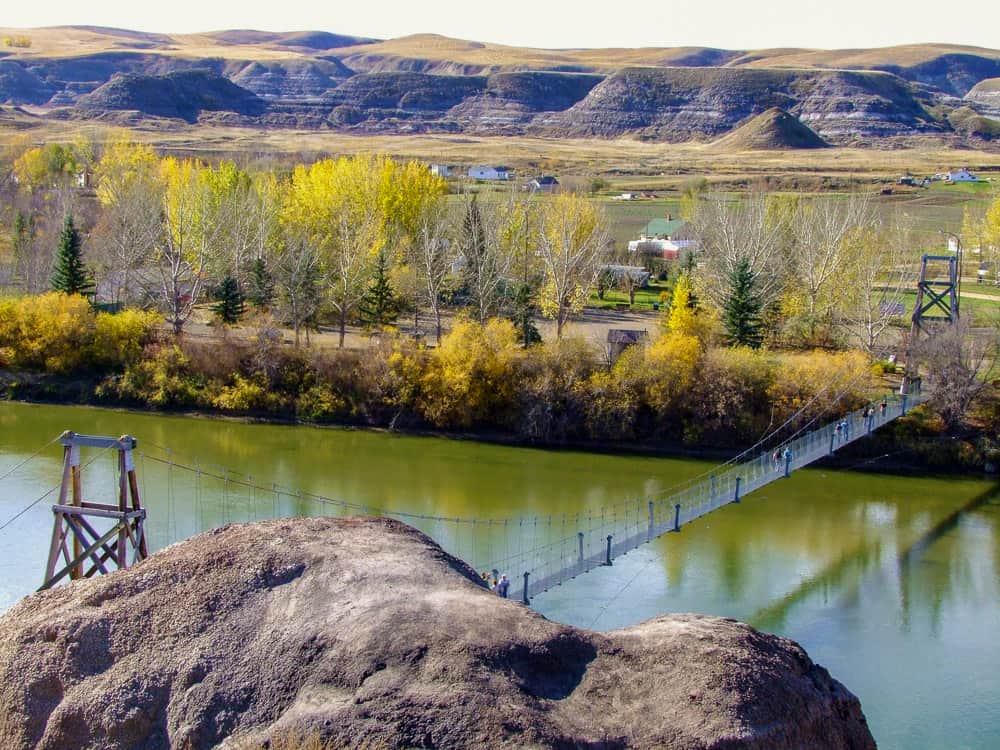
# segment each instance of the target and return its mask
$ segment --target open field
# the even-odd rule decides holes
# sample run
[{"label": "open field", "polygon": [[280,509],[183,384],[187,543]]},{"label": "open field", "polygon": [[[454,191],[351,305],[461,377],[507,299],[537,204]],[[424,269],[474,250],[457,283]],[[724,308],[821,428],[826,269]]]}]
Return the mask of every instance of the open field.
[{"label": "open field", "polygon": [[[964,165],[983,176],[1000,175],[1000,148],[977,150],[955,147],[944,140],[930,137],[899,143],[895,149],[837,148],[797,151],[729,151],[708,143],[671,144],[630,139],[567,139],[436,134],[404,135],[354,135],[326,131],[192,125],[151,121],[127,131],[130,137],[166,151],[218,158],[307,160],[327,155],[372,152],[458,165],[504,163],[526,173],[547,172],[572,176],[609,175],[616,190],[675,189],[694,177],[708,177],[710,182],[730,185],[755,181],[800,179],[822,190],[824,178],[835,183],[894,181],[902,173],[929,174]],[[33,142],[70,141],[80,134],[101,142],[122,129],[95,122],[44,120],[0,110],[0,146],[14,138],[28,138]]]}]

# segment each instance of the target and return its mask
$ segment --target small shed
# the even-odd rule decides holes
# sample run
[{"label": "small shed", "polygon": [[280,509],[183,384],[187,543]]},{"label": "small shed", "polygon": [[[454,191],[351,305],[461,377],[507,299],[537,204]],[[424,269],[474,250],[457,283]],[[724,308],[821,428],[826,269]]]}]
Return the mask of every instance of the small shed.
[{"label": "small shed", "polygon": [[608,357],[608,361],[612,363],[616,361],[627,348],[638,345],[643,345],[649,340],[647,329],[609,329],[607,333],[607,341],[606,345]]}]

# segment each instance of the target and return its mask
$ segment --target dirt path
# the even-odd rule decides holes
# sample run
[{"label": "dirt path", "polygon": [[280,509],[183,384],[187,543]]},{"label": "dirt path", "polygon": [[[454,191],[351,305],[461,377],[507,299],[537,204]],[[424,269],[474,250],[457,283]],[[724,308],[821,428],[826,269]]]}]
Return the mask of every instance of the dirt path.
[{"label": "dirt path", "polygon": [[[564,330],[564,337],[581,339],[595,346],[604,347],[608,330],[617,328],[646,330],[652,338],[659,324],[660,314],[652,311],[628,311],[588,308],[580,316],[569,323]],[[196,338],[218,338],[221,330],[212,320],[211,312],[199,310],[185,326],[186,335]],[[310,347],[317,349],[334,349],[339,347],[339,329],[325,324],[319,332],[312,332],[309,337]],[[357,326],[348,326],[345,338],[345,347],[353,349],[368,348],[371,344],[371,334]],[[258,329],[252,321],[246,321],[241,325],[232,327],[229,332],[238,338],[247,339],[255,335]],[[554,321],[539,318],[536,322],[544,341],[554,341],[556,327]],[[419,325],[428,345],[434,345],[434,324],[432,318],[423,317]],[[414,334],[413,318],[409,316],[398,321],[398,329],[404,335]],[[458,315],[450,310],[443,317],[443,332],[448,333]],[[289,328],[279,328],[285,342],[289,344],[294,343],[294,332]],[[301,339],[305,344],[305,332]]]}]

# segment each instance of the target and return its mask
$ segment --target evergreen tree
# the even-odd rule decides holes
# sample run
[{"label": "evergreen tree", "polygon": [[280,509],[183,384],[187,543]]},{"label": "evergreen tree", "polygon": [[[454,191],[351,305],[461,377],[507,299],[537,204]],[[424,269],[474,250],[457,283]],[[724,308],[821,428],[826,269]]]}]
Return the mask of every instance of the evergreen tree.
[{"label": "evergreen tree", "polygon": [[367,327],[376,327],[389,325],[395,322],[399,315],[399,305],[388,277],[388,264],[384,253],[379,253],[375,265],[374,274],[368,289],[363,296],[359,304],[359,310],[362,319]]},{"label": "evergreen tree", "polygon": [[15,216],[12,235],[12,247],[15,263],[20,262],[26,254],[34,235],[34,218],[28,216],[22,211],[18,209]]},{"label": "evergreen tree", "polygon": [[82,260],[81,243],[79,233],[74,224],[72,214],[67,214],[56,252],[56,258],[51,283],[53,289],[69,295],[84,295],[94,293],[94,284]]},{"label": "evergreen tree", "polygon": [[751,269],[749,259],[743,257],[728,276],[728,295],[723,308],[723,323],[732,343],[757,348],[761,345],[763,338],[763,327],[761,317],[761,302],[756,290],[756,276]]},{"label": "evergreen tree", "polygon": [[237,280],[231,276],[226,276],[215,291],[216,304],[212,307],[221,322],[228,325],[235,324],[245,311],[244,302],[244,296],[241,291]]},{"label": "evergreen tree", "polygon": [[249,287],[246,298],[257,311],[268,309],[271,305],[274,297],[274,279],[263,258],[258,258],[251,263],[249,279]]},{"label": "evergreen tree", "polygon": [[514,324],[525,348],[533,344],[542,342],[542,338],[534,322],[534,318],[537,313],[537,306],[534,301],[530,284],[523,283],[518,285],[513,302],[513,307],[510,318]]}]

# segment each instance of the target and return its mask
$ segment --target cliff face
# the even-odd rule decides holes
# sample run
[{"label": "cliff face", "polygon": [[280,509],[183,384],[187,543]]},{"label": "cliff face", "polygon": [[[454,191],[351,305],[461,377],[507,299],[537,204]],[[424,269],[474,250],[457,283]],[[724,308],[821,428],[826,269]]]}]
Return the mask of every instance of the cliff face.
[{"label": "cliff face", "polygon": [[[881,50],[812,51],[796,50],[731,51],[703,48],[650,50],[525,50],[427,35],[380,43],[323,32],[228,31],[184,37],[76,27],[79,48],[104,50],[78,54],[64,44],[53,57],[31,51],[0,54],[0,104],[33,105],[58,118],[154,117],[261,127],[332,128],[360,133],[461,132],[488,135],[526,135],[615,138],[625,136],[672,142],[715,139],[774,106],[791,113],[829,142],[873,144],[899,136],[940,135],[967,136],[950,115],[964,106],[989,123],[1000,118],[992,99],[982,100],[981,82],[1000,76],[1000,52],[930,45]],[[158,98],[154,79],[196,69],[222,77],[246,93],[225,90],[219,81],[203,76],[204,93],[166,81]],[[141,88],[130,76],[146,80],[149,92],[122,90]],[[165,100],[168,95],[183,99],[177,106]]]},{"label": "cliff face", "polygon": [[915,98],[904,82],[885,73],[861,72],[787,71],[723,68],[627,69],[611,76],[597,86],[585,100],[559,116],[549,117],[543,125],[554,132],[567,131],[572,135],[609,137],[628,131],[650,139],[680,141],[724,135],[746,119],[776,106],[797,116],[822,137],[836,141],[937,131],[941,128]]},{"label": "cliff face", "polygon": [[7,750],[100,750],[258,747],[293,730],[319,733],[345,747],[766,749],[875,748],[857,699],[790,641],[760,633],[735,621],[694,615],[667,616],[605,635],[555,624],[515,602],[498,599],[481,585],[474,572],[408,526],[381,519],[294,519],[223,528],[161,551],[134,569],[32,595],[0,617],[0,745]]}]

